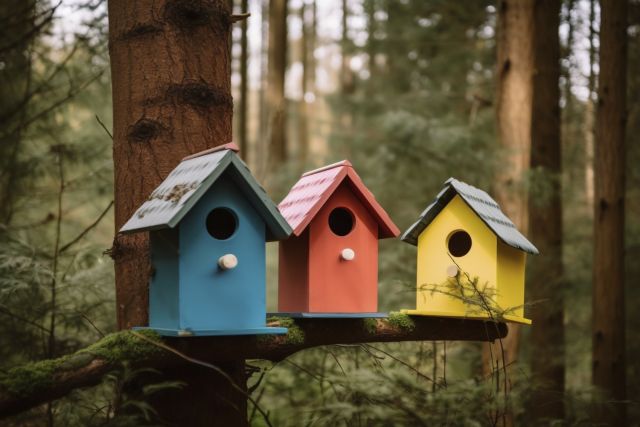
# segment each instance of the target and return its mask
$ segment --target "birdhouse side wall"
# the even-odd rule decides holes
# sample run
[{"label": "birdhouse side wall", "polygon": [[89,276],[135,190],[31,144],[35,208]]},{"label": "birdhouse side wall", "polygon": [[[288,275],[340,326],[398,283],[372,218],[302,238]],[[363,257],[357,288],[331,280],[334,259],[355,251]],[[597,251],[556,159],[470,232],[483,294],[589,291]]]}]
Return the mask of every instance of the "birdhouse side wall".
[{"label": "birdhouse side wall", "polygon": [[[332,312],[343,313],[376,312],[378,305],[378,224],[344,181],[323,206],[310,224],[309,232],[309,309],[313,312]],[[336,235],[329,227],[329,216],[335,208],[347,208],[354,217],[353,229],[345,236]],[[354,260],[343,260],[340,253],[345,249],[352,249],[355,254]]]},{"label": "birdhouse side wall", "polygon": [[308,278],[309,232],[307,228],[299,237],[292,236],[287,240],[280,242],[279,247],[279,265],[278,310],[281,312],[309,312],[309,283]]},{"label": "birdhouse side wall", "polygon": [[[225,173],[214,184],[183,219],[180,225],[180,277],[181,325],[183,329],[220,330],[231,330],[264,327],[266,312],[266,294],[265,225],[259,214],[245,197],[236,183]],[[207,229],[207,219],[210,213],[217,208],[229,209],[237,218],[237,226],[231,237],[224,239],[215,239]],[[237,259],[238,263],[235,268],[225,270],[218,265],[219,258],[232,253]]]},{"label": "birdhouse side wall", "polygon": [[179,239],[179,233],[177,229],[162,229],[150,232],[151,275],[149,291],[149,325],[156,328],[169,329],[179,329],[179,261],[178,257]]},{"label": "birdhouse side wall", "polygon": [[[448,276],[448,269],[458,265],[461,271],[458,276],[461,283],[467,282],[467,275],[472,279],[479,278],[479,288],[485,288],[486,294],[492,294],[495,289],[497,274],[496,260],[497,254],[497,238],[474,212],[459,196],[455,196],[420,235],[418,239],[417,270],[417,309],[437,314],[460,316],[471,315],[482,315],[481,307],[465,304],[460,293],[462,289],[455,279]],[[457,257],[450,254],[448,246],[448,238],[459,229],[465,231],[471,236],[471,248],[467,254]],[[479,297],[467,289],[464,296],[474,298]]]},{"label": "birdhouse side wall", "polygon": [[512,315],[520,317],[524,317],[525,275],[526,254],[522,251],[498,241],[498,258],[497,301],[502,310],[506,310],[506,314]]}]

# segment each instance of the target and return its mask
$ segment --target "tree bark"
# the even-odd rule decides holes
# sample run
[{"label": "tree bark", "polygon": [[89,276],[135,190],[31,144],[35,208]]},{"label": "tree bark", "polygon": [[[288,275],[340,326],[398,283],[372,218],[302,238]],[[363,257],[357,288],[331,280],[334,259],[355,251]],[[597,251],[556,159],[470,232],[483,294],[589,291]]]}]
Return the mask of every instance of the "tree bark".
[{"label": "tree bark", "polygon": [[614,403],[605,406],[602,402],[594,406],[595,421],[609,425],[621,426],[626,425],[626,406],[622,401],[626,399],[625,328],[625,304],[624,293],[625,277],[624,250],[625,166],[626,86],[627,60],[627,14],[628,4],[626,0],[601,0],[600,50],[600,68],[598,82],[598,96],[596,112],[595,153],[595,188],[593,283],[593,330],[592,377],[593,385],[603,393],[602,399]]},{"label": "tree bark", "polygon": [[286,161],[288,156],[286,132],[286,114],[285,79],[287,48],[287,0],[270,0],[269,7],[269,36],[268,59],[268,77],[267,98],[269,125],[269,169],[273,170]]},{"label": "tree bark", "polygon": [[[99,384],[104,376],[128,361],[134,367],[156,368],[165,375],[161,380],[178,380],[186,383],[188,388],[179,392],[172,391],[152,403],[167,420],[190,420],[180,425],[211,425],[214,414],[224,418],[222,425],[240,425],[246,421],[246,411],[242,415],[220,397],[246,408],[246,398],[221,375],[178,356],[176,351],[185,356],[212,364],[223,370],[241,390],[247,386],[240,365],[244,366],[244,359],[261,359],[279,361],[299,351],[320,345],[435,340],[490,341],[507,336],[506,324],[474,320],[422,317],[409,318],[405,315],[403,324],[381,318],[374,323],[360,319],[299,319],[293,323],[277,320],[271,323],[291,328],[288,335],[262,337],[248,336],[169,338],[156,342],[165,347],[158,347],[154,338],[144,338],[127,330],[109,336],[85,350],[69,356],[51,361],[35,362],[10,371],[0,378],[0,418],[12,415],[39,405],[46,401],[63,397],[75,389]],[[33,373],[48,370],[46,377],[36,377]],[[16,389],[16,384],[22,384],[24,388]]]},{"label": "tree bark", "polygon": [[[230,77],[230,37],[231,9],[229,0],[111,0],[108,5],[109,19],[109,47],[111,62],[114,131],[113,152],[115,171],[115,220],[116,232],[184,156],[231,141],[233,108]],[[150,269],[147,232],[133,235],[117,235],[111,251],[116,271],[116,296],[118,323],[120,329],[146,325],[148,321],[148,285]],[[206,384],[196,383],[181,392],[183,397],[172,406],[174,415],[188,419],[193,405],[224,413],[225,407],[212,402],[206,405],[200,389]],[[184,382],[191,382],[195,377],[185,370]],[[242,398],[236,405],[245,404]]]},{"label": "tree bark", "polygon": [[530,410],[531,419],[564,420],[563,396],[564,388],[564,363],[563,282],[561,172],[560,87],[560,46],[559,33],[561,0],[536,0],[534,10],[534,64],[532,108],[531,147],[531,166],[535,179],[541,180],[550,191],[543,195],[531,194],[529,200],[529,233],[541,253],[530,261],[529,292],[531,300],[541,302],[532,306],[530,310],[533,322],[531,333],[531,371],[534,388]]},{"label": "tree bark", "polygon": [[[240,43],[241,47],[240,66],[240,102],[238,128],[238,137],[241,156],[245,162],[249,161],[248,121],[249,90],[248,69],[248,60],[249,56],[248,43],[248,19],[243,19],[241,23],[241,38]],[[248,13],[248,0],[241,0],[241,13]]]},{"label": "tree bark", "polygon": [[[496,112],[497,136],[504,156],[495,175],[494,195],[501,208],[520,230],[527,230],[527,197],[523,182],[524,173],[529,169],[531,138],[531,115],[533,55],[532,51],[533,25],[533,10],[534,0],[501,0],[498,4],[497,39],[497,79]],[[520,328],[517,324],[511,328],[508,338],[503,343],[505,351],[504,363],[508,365],[516,360],[519,348]],[[488,345],[483,349],[484,371],[495,369],[488,363],[491,351],[495,355],[502,354],[497,347],[489,350]]]},{"label": "tree bark", "polygon": [[[114,115],[115,221],[116,232],[184,156],[231,141],[232,99],[230,89],[230,15],[229,2],[222,0],[148,0],[134,1],[110,0],[109,5],[109,46],[111,62]],[[116,268],[116,292],[118,323],[120,329],[146,325],[148,320],[148,281],[149,277],[148,238],[146,232],[133,235],[116,237],[111,252]]]}]

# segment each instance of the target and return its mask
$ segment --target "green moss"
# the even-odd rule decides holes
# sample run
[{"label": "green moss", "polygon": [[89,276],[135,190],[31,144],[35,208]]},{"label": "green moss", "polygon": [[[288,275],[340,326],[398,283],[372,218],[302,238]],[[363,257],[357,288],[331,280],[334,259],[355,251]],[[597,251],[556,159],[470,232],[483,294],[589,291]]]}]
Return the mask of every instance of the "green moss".
[{"label": "green moss", "polygon": [[[160,347],[154,345],[140,338],[130,331],[122,331],[108,335],[101,340],[85,349],[79,351],[78,353],[88,353],[102,358],[112,362],[143,359],[163,351]],[[135,333],[142,335],[151,340],[160,342],[160,336],[155,332],[151,330],[140,330]]]},{"label": "green moss", "polygon": [[373,318],[364,318],[362,320],[365,331],[370,334],[375,334],[377,330],[377,323],[378,325],[377,319]]},{"label": "green moss", "polygon": [[48,387],[51,383],[53,375],[61,359],[54,359],[37,362],[17,367],[11,369],[0,377],[0,385],[11,394],[17,396],[26,396],[41,388]]},{"label": "green moss", "polygon": [[[113,362],[142,359],[162,350],[158,347],[141,339],[129,331],[123,331],[106,336],[94,344],[73,354],[54,359],[29,363],[22,366],[15,367],[0,375],[0,387],[15,396],[26,396],[52,385],[54,375],[60,371],[77,369],[85,366],[97,357]],[[153,340],[159,340],[159,336],[155,332],[149,331],[141,331],[140,333]]]},{"label": "green moss", "polygon": [[413,321],[409,315],[403,313],[397,312],[390,312],[388,319],[389,324],[397,328],[406,330],[410,331],[415,329],[415,325]]},{"label": "green moss", "polygon": [[[287,317],[271,317],[267,319],[267,323],[278,322],[279,326],[288,328],[287,336],[287,344],[302,344],[305,340],[305,336],[303,330],[296,324],[294,319]],[[274,337],[273,335],[268,337]]]}]

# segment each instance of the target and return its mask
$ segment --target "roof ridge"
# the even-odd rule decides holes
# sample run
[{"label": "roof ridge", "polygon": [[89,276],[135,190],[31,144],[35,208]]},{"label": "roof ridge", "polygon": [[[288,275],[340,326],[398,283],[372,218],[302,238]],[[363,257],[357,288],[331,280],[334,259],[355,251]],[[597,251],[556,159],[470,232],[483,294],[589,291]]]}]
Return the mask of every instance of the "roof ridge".
[{"label": "roof ridge", "polygon": [[240,150],[238,146],[233,141],[228,143],[224,144],[205,150],[192,154],[181,159],[181,162],[206,155],[216,152],[225,150],[229,150],[238,153]]},{"label": "roof ridge", "polygon": [[433,201],[425,209],[420,215],[417,221],[404,232],[400,239],[413,245],[417,245],[417,238],[433,220],[451,201],[456,195],[461,198],[474,213],[501,241],[510,246],[532,254],[537,254],[538,250],[518,229],[511,219],[503,212],[500,206],[486,191],[452,177],[445,181],[444,186]]},{"label": "roof ridge", "polygon": [[353,168],[352,164],[347,160],[343,160],[338,162],[318,168],[304,173],[300,176],[304,177],[325,171],[331,169],[343,166],[344,167],[349,167]]}]

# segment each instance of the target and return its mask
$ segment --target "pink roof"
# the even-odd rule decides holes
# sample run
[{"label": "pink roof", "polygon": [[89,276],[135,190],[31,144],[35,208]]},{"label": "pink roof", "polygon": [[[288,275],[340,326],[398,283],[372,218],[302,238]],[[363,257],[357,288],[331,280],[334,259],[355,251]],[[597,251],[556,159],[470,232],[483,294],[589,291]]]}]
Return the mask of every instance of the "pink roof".
[{"label": "pink roof", "polygon": [[379,225],[379,238],[397,237],[400,232],[389,216],[376,200],[374,195],[369,191],[355,171],[348,160],[343,161],[304,173],[300,179],[292,188],[288,194],[278,206],[280,211],[291,227],[295,236],[300,236],[328,199],[343,181],[347,182],[354,193],[377,221]]}]

